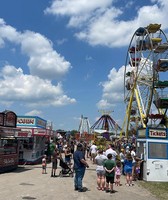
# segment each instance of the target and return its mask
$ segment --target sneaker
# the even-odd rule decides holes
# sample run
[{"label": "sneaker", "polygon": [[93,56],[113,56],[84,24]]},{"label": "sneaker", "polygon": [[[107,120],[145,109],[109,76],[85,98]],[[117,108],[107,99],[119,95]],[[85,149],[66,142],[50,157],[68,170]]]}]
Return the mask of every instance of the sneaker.
[{"label": "sneaker", "polygon": [[83,189],[79,189],[78,192],[85,192],[85,190]]},{"label": "sneaker", "polygon": [[109,191],[108,189],[104,191],[106,191],[107,194]]},{"label": "sneaker", "polygon": [[78,188],[74,188],[75,191],[78,191]]},{"label": "sneaker", "polygon": [[127,183],[124,185],[129,186],[129,184]]}]

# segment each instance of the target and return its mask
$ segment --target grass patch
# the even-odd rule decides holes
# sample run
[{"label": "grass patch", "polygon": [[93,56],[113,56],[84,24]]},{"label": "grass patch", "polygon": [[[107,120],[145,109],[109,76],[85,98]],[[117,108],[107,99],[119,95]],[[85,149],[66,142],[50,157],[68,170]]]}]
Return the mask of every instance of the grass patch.
[{"label": "grass patch", "polygon": [[138,183],[143,187],[149,191],[154,195],[160,200],[167,200],[168,198],[168,182],[153,182],[139,181]]}]

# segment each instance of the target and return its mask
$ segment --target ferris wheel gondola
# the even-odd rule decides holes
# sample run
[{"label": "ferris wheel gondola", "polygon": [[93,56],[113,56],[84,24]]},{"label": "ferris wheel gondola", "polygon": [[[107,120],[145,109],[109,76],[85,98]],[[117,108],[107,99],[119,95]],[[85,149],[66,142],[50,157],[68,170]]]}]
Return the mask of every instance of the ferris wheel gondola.
[{"label": "ferris wheel gondola", "polygon": [[126,104],[126,113],[123,124],[122,129],[123,133],[125,129],[125,135],[128,136],[129,130],[133,129],[135,130],[139,127],[156,126],[160,125],[167,126],[167,118],[166,114],[168,106],[168,82],[166,79],[168,76],[168,41],[165,33],[161,29],[161,24],[151,24],[146,27],[141,27],[137,29],[133,35],[128,48],[125,67],[124,78],[124,101]]}]

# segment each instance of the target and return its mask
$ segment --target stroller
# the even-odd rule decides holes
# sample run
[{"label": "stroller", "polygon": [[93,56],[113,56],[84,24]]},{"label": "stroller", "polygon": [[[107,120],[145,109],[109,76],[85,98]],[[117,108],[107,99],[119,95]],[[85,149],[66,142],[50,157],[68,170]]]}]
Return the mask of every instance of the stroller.
[{"label": "stroller", "polygon": [[60,177],[62,177],[66,175],[70,175],[68,176],[73,177],[73,173],[74,174],[72,169],[71,169],[70,165],[68,165],[65,161],[64,163],[63,159],[60,159],[60,164],[59,164],[62,169],[59,174]]}]

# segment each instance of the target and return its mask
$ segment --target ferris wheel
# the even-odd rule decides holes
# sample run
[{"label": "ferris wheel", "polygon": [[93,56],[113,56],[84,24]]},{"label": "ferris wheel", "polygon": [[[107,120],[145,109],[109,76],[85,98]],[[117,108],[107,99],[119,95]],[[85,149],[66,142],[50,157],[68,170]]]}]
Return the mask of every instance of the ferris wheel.
[{"label": "ferris wheel", "polygon": [[126,105],[126,112],[122,128],[123,133],[125,129],[125,134],[128,138],[128,133],[131,129],[135,130],[139,127],[145,128],[148,126],[167,126],[167,114],[166,116],[168,105],[168,80],[165,79],[168,78],[168,41],[166,35],[161,28],[161,24],[151,24],[146,27],[141,27],[136,30],[132,37],[128,48],[125,67],[124,78],[124,101]]}]

